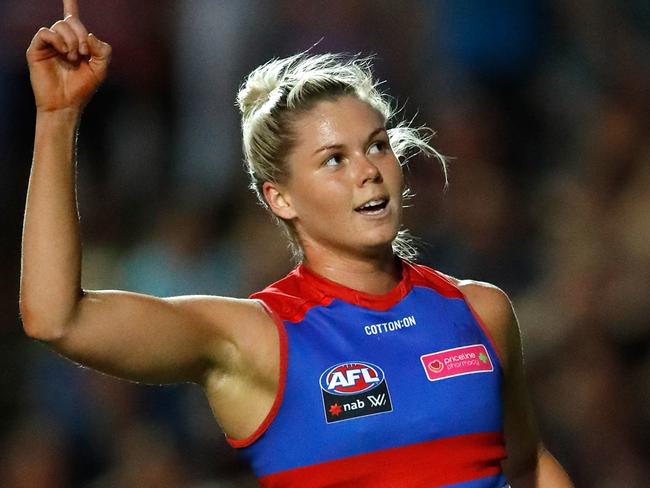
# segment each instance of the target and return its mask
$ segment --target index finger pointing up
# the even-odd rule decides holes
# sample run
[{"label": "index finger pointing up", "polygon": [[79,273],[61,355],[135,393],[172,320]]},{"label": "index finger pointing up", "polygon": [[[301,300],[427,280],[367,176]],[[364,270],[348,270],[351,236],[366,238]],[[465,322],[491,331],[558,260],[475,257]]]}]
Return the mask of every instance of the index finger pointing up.
[{"label": "index finger pointing up", "polygon": [[77,0],[63,0],[63,6],[64,10],[63,15],[64,13],[64,18],[68,16],[69,15],[71,15],[78,18],[79,16],[79,12],[78,7]]}]

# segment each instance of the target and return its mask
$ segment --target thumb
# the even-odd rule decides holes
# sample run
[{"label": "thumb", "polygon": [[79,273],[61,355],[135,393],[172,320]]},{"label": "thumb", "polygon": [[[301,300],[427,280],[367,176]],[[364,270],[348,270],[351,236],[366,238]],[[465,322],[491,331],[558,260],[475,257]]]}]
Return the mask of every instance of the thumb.
[{"label": "thumb", "polygon": [[88,36],[88,43],[91,57],[89,63],[94,67],[105,70],[110,60],[112,48],[109,44],[98,39],[94,34],[90,33]]}]

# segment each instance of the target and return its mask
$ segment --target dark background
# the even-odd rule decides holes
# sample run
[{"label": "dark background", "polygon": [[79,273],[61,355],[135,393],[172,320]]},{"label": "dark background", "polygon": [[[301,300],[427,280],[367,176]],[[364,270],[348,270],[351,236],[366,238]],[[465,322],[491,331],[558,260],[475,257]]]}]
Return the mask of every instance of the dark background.
[{"label": "dark background", "polygon": [[[435,161],[414,160],[407,175],[416,195],[406,223],[424,241],[421,261],[452,275],[490,281],[509,292],[521,321],[529,383],[546,444],[581,487],[647,487],[650,455],[650,122],[650,4],[645,1],[387,1],[258,1],[80,0],[81,17],[91,31],[114,46],[110,75],[85,112],[80,131],[79,180],[84,250],[84,287],[121,288],[163,295],[205,293],[245,296],[281,276],[291,267],[285,241],[245,187],[235,93],[248,71],[272,57],[294,54],[322,40],[313,50],[376,53],[376,72],[410,118],[436,129],[435,146],[450,159],[450,188],[444,193],[442,173]],[[33,139],[34,110],[24,52],[38,27],[52,24],[60,15],[60,1],[2,1],[0,9],[0,487],[51,487],[244,486],[252,482],[219,431],[198,388],[134,386],[75,366],[23,335],[18,315],[20,229]]]}]

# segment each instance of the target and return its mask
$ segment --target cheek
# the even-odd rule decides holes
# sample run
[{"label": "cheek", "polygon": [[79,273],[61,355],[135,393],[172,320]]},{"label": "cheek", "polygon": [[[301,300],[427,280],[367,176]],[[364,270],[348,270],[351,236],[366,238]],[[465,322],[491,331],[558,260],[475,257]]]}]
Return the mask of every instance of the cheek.
[{"label": "cheek", "polygon": [[349,209],[349,197],[335,185],[323,185],[315,192],[309,196],[312,202],[312,208],[321,214],[323,219],[331,220],[340,217],[345,210]]},{"label": "cheek", "polygon": [[294,204],[299,216],[307,217],[311,216],[323,219],[327,219],[338,214],[337,210],[343,206],[345,201],[345,196],[341,190],[340,186],[330,181],[325,182],[313,181],[303,183],[295,193]]},{"label": "cheek", "polygon": [[405,185],[404,176],[402,168],[397,160],[395,160],[388,165],[384,173],[384,178],[391,186],[402,189]]}]

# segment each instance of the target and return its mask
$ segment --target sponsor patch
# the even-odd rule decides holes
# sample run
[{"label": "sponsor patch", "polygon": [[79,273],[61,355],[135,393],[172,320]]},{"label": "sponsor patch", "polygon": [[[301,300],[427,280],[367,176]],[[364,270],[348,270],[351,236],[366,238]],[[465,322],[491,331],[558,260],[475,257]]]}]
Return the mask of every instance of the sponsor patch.
[{"label": "sponsor patch", "polygon": [[493,365],[486,347],[482,344],[477,344],[426,354],[421,357],[421,361],[427,376],[430,381],[435,381],[462,375],[490,372],[494,370]]},{"label": "sponsor patch", "polygon": [[322,373],[320,379],[326,423],[331,423],[354,418],[392,411],[392,405],[384,372],[379,366],[365,362],[349,362],[333,365]]}]

